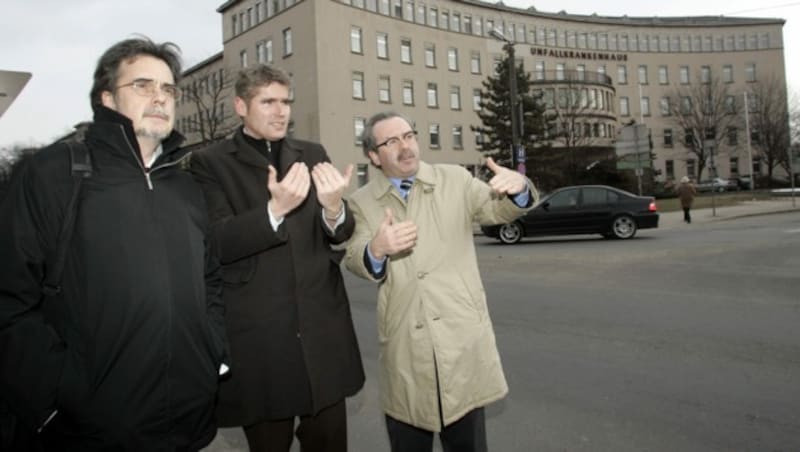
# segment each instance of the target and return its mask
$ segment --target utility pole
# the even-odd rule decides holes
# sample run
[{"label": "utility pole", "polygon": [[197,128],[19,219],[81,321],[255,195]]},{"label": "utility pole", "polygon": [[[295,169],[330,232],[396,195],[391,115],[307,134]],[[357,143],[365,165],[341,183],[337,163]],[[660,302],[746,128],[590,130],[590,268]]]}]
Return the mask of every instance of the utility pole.
[{"label": "utility pole", "polygon": [[755,177],[753,169],[753,164],[751,144],[751,138],[749,122],[748,94],[746,91],[743,93],[744,103],[745,121],[748,157],[749,161],[750,185],[750,189],[752,193],[755,187]]},{"label": "utility pole", "polygon": [[525,154],[520,143],[521,118],[519,114],[518,101],[516,68],[514,43],[505,37],[504,34],[497,29],[493,29],[488,33],[494,38],[506,43],[509,49],[509,65],[508,69],[509,77],[510,107],[510,122],[512,138],[511,151],[511,166],[521,173],[525,175]]}]

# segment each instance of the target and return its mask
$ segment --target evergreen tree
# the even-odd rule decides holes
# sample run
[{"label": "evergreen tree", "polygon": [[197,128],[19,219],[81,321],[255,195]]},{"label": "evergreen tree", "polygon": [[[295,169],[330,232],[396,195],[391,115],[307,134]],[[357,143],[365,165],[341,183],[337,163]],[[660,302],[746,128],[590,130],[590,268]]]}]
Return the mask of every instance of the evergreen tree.
[{"label": "evergreen tree", "polygon": [[[487,157],[491,156],[498,164],[508,167],[512,166],[511,146],[512,142],[510,89],[509,84],[509,62],[514,51],[510,43],[504,45],[505,56],[496,66],[496,74],[483,81],[478,115],[482,122],[482,126],[471,126],[471,130],[482,137],[479,150]],[[530,74],[525,71],[520,61],[516,61],[517,97],[517,108],[521,108],[523,120],[520,136],[520,144],[525,147],[527,163],[534,161],[535,153],[534,145],[538,145],[544,142],[544,108],[540,101],[532,95]]]}]

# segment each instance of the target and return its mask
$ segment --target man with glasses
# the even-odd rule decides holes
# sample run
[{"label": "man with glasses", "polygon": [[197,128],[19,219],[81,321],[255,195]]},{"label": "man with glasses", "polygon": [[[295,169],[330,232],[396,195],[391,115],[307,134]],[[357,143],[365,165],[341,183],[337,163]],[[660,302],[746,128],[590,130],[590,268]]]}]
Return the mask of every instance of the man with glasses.
[{"label": "man with glasses", "polygon": [[509,222],[532,207],[538,196],[531,182],[521,174],[499,166],[490,157],[486,164],[494,174],[488,184],[474,177],[458,165],[428,164],[420,160],[420,150],[411,121],[392,111],[375,115],[366,122],[362,137],[364,153],[381,172],[349,198],[357,228],[347,246],[346,267],[359,276],[380,283],[377,308],[380,351],[380,390],[392,452],[423,452],[432,450],[433,432],[438,432],[445,451],[474,452],[487,451],[484,406],[505,396],[507,388],[481,283],[473,241],[473,222],[492,224]]},{"label": "man with glasses", "polygon": [[[38,152],[15,176],[0,213],[0,357],[0,395],[17,417],[17,441],[23,441],[23,430],[39,432],[30,440],[43,444],[12,445],[10,450],[74,450],[197,451],[215,437],[214,406],[220,373],[226,372],[227,348],[224,330],[220,267],[209,244],[207,212],[202,192],[182,166],[187,153],[178,147],[183,138],[173,130],[178,78],[181,72],[179,49],[172,43],[158,44],[141,37],[114,44],[99,58],[90,95],[94,118],[82,143],[56,143]],[[67,207],[74,184],[70,153],[83,148],[91,158],[91,175],[82,181],[78,208]],[[40,286],[54,266],[53,256],[58,246],[66,246],[64,270],[53,293]],[[72,212],[77,215],[72,237],[61,237],[61,226]]]},{"label": "man with glasses", "polygon": [[342,196],[352,177],[352,164],[342,173],[332,165],[323,145],[288,136],[291,107],[289,75],[282,69],[267,65],[257,65],[241,70],[235,83],[234,109],[243,122],[231,138],[194,153],[191,167],[208,200],[214,236],[224,268],[226,323],[230,338],[232,374],[221,386],[217,413],[222,427],[243,426],[250,451],[289,451],[296,435],[304,452],[347,452],[346,399],[359,391],[365,380],[346,290],[339,265],[343,252],[331,249],[344,243],[354,231],[354,218]]}]

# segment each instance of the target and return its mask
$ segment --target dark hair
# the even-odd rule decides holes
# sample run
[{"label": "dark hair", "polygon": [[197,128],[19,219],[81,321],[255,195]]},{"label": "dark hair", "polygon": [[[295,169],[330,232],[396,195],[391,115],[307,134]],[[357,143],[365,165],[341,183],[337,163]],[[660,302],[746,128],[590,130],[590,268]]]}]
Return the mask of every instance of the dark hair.
[{"label": "dark hair", "polygon": [[406,121],[408,125],[414,128],[414,123],[409,118],[402,114],[392,111],[384,111],[374,115],[368,119],[361,134],[361,138],[364,155],[369,159],[369,151],[377,151],[375,148],[377,144],[376,139],[373,133],[375,125],[379,122],[393,118],[398,117]]},{"label": "dark hair", "polygon": [[167,42],[158,44],[146,37],[140,37],[120,41],[105,51],[98,61],[94,76],[94,82],[90,94],[90,100],[93,111],[102,105],[102,93],[106,91],[113,91],[117,84],[119,71],[121,63],[131,61],[142,55],[151,56],[165,62],[170,69],[176,84],[180,81],[181,69],[180,49],[175,43]]},{"label": "dark hair", "polygon": [[286,86],[287,88],[291,87],[291,79],[288,73],[284,70],[278,67],[265,64],[259,64],[239,71],[235,85],[235,94],[247,102],[255,95],[255,90],[260,87],[275,83]]}]

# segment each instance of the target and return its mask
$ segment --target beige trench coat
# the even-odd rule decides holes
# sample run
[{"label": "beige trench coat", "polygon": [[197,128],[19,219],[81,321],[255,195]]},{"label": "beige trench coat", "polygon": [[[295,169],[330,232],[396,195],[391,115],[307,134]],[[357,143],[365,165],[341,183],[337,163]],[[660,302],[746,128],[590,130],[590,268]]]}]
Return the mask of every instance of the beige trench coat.
[{"label": "beige trench coat", "polygon": [[[494,196],[489,186],[457,165],[430,165],[422,162],[406,203],[386,177],[380,174],[350,197],[350,206],[356,219],[356,230],[347,244],[346,267],[361,278],[374,279],[365,267],[364,257],[365,247],[383,220],[386,207],[393,209],[395,221],[412,220],[418,227],[418,241],[412,251],[389,257],[384,281],[380,281],[377,310],[381,398],[384,411],[393,418],[429,431],[441,431],[436,394],[438,374],[444,424],[449,425],[472,410],[502,398],[508,391],[479,273],[473,238],[473,221],[485,224],[509,222],[527,210],[516,206],[509,198]],[[535,202],[539,195],[529,181]]]}]

